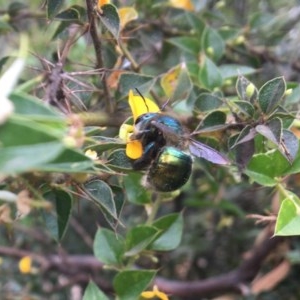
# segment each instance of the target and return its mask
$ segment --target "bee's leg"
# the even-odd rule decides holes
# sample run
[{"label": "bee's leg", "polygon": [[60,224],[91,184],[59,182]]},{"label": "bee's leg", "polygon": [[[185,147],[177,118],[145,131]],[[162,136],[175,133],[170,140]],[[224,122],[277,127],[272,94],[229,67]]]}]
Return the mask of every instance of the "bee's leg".
[{"label": "bee's leg", "polygon": [[142,130],[140,131],[136,132],[138,133],[134,133],[131,135],[131,139],[134,140],[141,140],[144,136],[144,135],[149,133],[151,131],[149,130]]},{"label": "bee's leg", "polygon": [[139,170],[147,168],[151,163],[154,158],[156,157],[157,153],[157,146],[155,142],[151,142],[144,148],[142,156],[138,159],[133,161],[132,164],[134,169]]}]

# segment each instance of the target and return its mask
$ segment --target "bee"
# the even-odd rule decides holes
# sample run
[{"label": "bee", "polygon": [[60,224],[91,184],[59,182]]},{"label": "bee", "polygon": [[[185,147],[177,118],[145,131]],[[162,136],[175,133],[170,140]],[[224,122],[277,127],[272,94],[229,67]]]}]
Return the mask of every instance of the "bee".
[{"label": "bee", "polygon": [[193,139],[191,134],[188,133],[179,120],[160,111],[161,112],[148,112],[138,116],[134,123],[134,131],[130,138],[141,142],[143,151],[141,157],[132,161],[133,169],[140,170],[148,170],[146,174],[146,186],[151,187],[160,192],[170,192],[180,188],[188,181],[192,172],[192,167],[193,161],[192,156],[205,159],[211,162],[222,165],[228,164],[229,160],[222,154],[216,150],[204,144]]}]

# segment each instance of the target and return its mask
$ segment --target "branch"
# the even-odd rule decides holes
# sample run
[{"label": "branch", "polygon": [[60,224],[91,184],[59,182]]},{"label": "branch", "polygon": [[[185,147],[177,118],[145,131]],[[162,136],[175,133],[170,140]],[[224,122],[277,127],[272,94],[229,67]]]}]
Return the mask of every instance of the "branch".
[{"label": "branch", "polygon": [[161,290],[168,294],[179,296],[183,299],[187,299],[191,297],[202,297],[215,294],[219,294],[227,292],[235,292],[243,294],[246,289],[246,286],[255,278],[267,256],[275,249],[277,245],[283,241],[283,238],[279,237],[272,237],[269,234],[266,239],[259,245],[253,248],[248,258],[244,260],[238,268],[228,273],[208,279],[189,282],[185,282],[160,278],[155,279],[155,283],[159,288]]},{"label": "branch", "polygon": [[[97,27],[94,9],[94,5],[95,5],[93,0],[86,0],[87,12],[89,23],[90,29],[90,33],[94,47],[96,58],[97,63],[96,64],[96,69],[100,69],[104,67],[102,55],[102,44],[97,31]],[[101,75],[100,78],[102,82],[105,95],[106,105],[106,109],[108,113],[112,113],[114,109],[107,84],[105,73],[102,77]]]},{"label": "branch", "polygon": [[[266,258],[284,239],[280,237],[271,237],[271,229],[265,240],[257,246],[253,247],[248,258],[244,260],[238,268],[230,272],[214,277],[205,280],[201,280],[185,282],[157,277],[154,283],[165,293],[180,297],[183,299],[199,299],[199,297],[207,297],[211,295],[229,292],[233,292],[241,294],[245,294],[248,285],[256,276],[259,272],[263,263]],[[41,272],[45,274],[49,270],[56,271],[66,275],[70,278],[69,282],[73,284],[77,282],[87,282],[92,278],[103,290],[112,291],[112,284],[103,280],[99,271],[103,269],[103,264],[93,256],[89,255],[51,255],[47,256],[38,254],[23,250],[7,247],[0,247],[0,255],[12,256],[19,258],[28,255],[41,264]]]}]

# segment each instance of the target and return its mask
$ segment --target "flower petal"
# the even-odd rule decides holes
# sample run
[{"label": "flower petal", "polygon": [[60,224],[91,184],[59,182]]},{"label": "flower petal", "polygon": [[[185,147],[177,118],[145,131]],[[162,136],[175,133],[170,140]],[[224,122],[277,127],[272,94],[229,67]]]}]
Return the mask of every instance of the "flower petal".
[{"label": "flower petal", "polygon": [[122,141],[127,142],[129,139],[129,135],[132,134],[134,127],[132,125],[126,124],[122,124],[119,130],[119,136]]},{"label": "flower petal", "polygon": [[126,148],[126,154],[129,158],[133,159],[137,159],[141,157],[143,153],[143,150],[141,142],[137,140],[133,140],[129,142],[128,141]]},{"label": "flower petal", "polygon": [[26,274],[30,273],[31,271],[32,264],[32,260],[30,256],[24,256],[19,262],[19,269],[21,273]]},{"label": "flower petal", "polygon": [[159,291],[156,292],[156,297],[157,297],[162,300],[169,300],[168,296],[164,293]]},{"label": "flower petal", "polygon": [[157,297],[162,300],[169,300],[168,296],[163,292],[159,291],[158,287],[156,286],[158,285],[154,285],[153,287],[153,291],[156,297]]},{"label": "flower petal", "polygon": [[172,6],[178,8],[184,9],[186,10],[193,11],[194,9],[193,3],[189,0],[170,0],[171,7]]},{"label": "flower petal", "polygon": [[155,293],[152,291],[144,291],[146,292],[142,292],[141,295],[143,298],[150,299],[155,297]]},{"label": "flower petal", "polygon": [[134,121],[141,115],[150,112],[158,112],[161,110],[160,109],[155,102],[154,102],[148,98],[144,98],[144,100],[141,96],[137,95],[134,95],[132,90],[130,90],[129,93],[129,104],[131,108],[134,120]]},{"label": "flower petal", "polygon": [[98,0],[97,3],[97,7],[99,8],[103,6],[103,5],[110,4],[111,1],[109,0]]}]

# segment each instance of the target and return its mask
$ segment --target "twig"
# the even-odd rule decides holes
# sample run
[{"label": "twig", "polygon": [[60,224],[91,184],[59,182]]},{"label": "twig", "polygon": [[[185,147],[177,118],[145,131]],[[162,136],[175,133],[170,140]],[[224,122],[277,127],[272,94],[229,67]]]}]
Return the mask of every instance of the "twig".
[{"label": "twig", "polygon": [[[93,43],[95,51],[96,57],[96,62],[97,60],[96,67],[98,69],[100,69],[104,67],[102,55],[102,44],[100,39],[98,35],[95,16],[96,16],[94,12],[94,1],[92,0],[86,0],[87,12],[90,28],[90,33]],[[107,84],[105,73],[102,77],[101,75],[100,78],[102,82],[104,91],[106,103],[106,109],[108,113],[112,113],[114,111],[114,107],[112,102]]]},{"label": "twig", "polygon": [[245,259],[237,269],[225,274],[204,280],[193,281],[185,282],[160,278],[155,279],[155,284],[165,293],[183,297],[181,299],[199,299],[199,297],[206,297],[210,295],[228,292],[235,292],[243,294],[243,291],[248,290],[245,287],[253,280],[258,273],[266,257],[275,249],[277,245],[283,241],[283,238],[279,237],[271,237],[271,235],[258,246],[253,248],[249,258]]},{"label": "twig", "polygon": [[[263,263],[266,258],[284,239],[280,237],[271,237],[271,229],[269,234],[265,240],[260,244],[252,249],[248,258],[243,261],[238,268],[230,272],[204,280],[190,281],[185,282],[157,277],[154,283],[165,293],[180,297],[183,299],[198,299],[216,294],[221,294],[227,292],[233,292],[243,294],[247,291],[247,287],[259,272]],[[112,286],[101,278],[99,271],[103,269],[103,264],[91,255],[52,255],[46,256],[19,249],[7,247],[0,247],[0,255],[10,256],[20,258],[28,255],[37,260],[41,265],[41,270],[44,274],[49,270],[56,271],[68,276],[71,283],[82,282],[88,282],[91,278],[101,286],[105,290],[111,290]],[[79,278],[78,274],[82,275]]]}]

